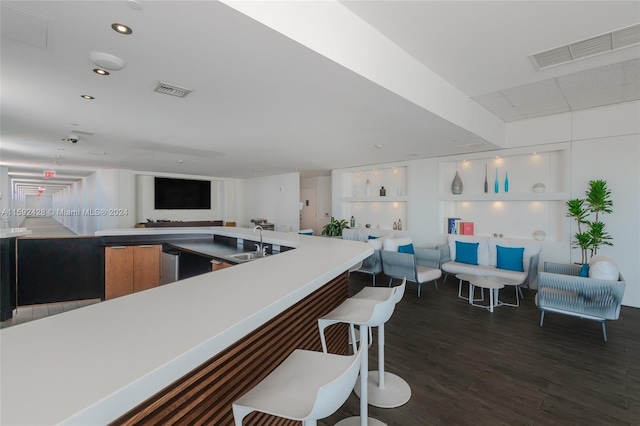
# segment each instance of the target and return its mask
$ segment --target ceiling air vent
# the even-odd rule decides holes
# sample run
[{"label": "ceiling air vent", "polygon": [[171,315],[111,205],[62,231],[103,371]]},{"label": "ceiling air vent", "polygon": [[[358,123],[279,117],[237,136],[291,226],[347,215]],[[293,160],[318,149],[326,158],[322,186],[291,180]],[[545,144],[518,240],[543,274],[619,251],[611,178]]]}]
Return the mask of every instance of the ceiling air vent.
[{"label": "ceiling air vent", "polygon": [[193,90],[185,88],[165,83],[159,82],[154,89],[154,91],[160,93],[178,97],[183,98],[187,96]]},{"label": "ceiling air vent", "polygon": [[534,54],[529,56],[535,68],[539,70],[550,67],[574,61],[580,59],[610,52],[620,49],[640,44],[640,24],[636,24],[631,26],[623,28],[604,34],[575,42],[568,45],[558,47]]}]

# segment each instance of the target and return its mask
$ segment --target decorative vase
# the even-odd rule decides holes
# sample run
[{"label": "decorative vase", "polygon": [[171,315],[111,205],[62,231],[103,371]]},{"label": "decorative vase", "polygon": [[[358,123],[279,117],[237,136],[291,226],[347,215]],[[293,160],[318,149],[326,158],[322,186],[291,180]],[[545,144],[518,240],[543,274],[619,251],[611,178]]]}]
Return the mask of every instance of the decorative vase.
[{"label": "decorative vase", "polygon": [[489,165],[485,164],[485,174],[484,189],[484,193],[488,193],[488,166]]},{"label": "decorative vase", "polygon": [[462,193],[463,189],[463,183],[459,175],[458,171],[456,171],[456,173],[451,185],[451,190],[453,194],[458,195]]},{"label": "decorative vase", "polygon": [[505,172],[504,190],[505,193],[509,191],[509,185],[508,172]]},{"label": "decorative vase", "polygon": [[496,167],[496,173],[494,185],[494,192],[497,193],[499,192],[499,185],[498,174],[498,170]]},{"label": "decorative vase", "polygon": [[380,196],[383,197],[381,196],[386,196],[386,190],[383,185],[380,189]]},{"label": "decorative vase", "polygon": [[370,197],[371,195],[370,181],[367,179],[365,187],[365,195],[366,197]]}]

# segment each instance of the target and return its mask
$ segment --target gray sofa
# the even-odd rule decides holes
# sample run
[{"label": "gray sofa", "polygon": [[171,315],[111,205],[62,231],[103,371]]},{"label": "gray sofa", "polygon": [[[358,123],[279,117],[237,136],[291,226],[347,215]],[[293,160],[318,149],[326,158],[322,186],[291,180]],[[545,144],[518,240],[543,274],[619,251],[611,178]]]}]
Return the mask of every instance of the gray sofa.
[{"label": "gray sofa", "polygon": [[538,274],[538,292],[536,296],[536,303],[541,312],[540,326],[543,326],[545,313],[549,312],[578,317],[601,322],[604,341],[607,342],[605,320],[618,320],[626,284],[621,273],[616,281],[601,280],[579,276],[581,265],[570,265],[548,262],[544,262],[544,271]]}]

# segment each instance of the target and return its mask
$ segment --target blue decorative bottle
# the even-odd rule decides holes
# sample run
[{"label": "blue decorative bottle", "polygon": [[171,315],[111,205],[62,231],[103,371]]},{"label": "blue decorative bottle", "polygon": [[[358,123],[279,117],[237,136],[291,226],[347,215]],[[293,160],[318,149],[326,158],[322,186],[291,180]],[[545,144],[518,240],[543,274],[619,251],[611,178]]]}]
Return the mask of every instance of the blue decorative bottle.
[{"label": "blue decorative bottle", "polygon": [[505,172],[504,190],[505,193],[509,191],[509,185],[508,172]]},{"label": "blue decorative bottle", "polygon": [[497,193],[499,192],[499,185],[498,174],[498,170],[496,167],[496,175],[494,185],[494,192]]}]

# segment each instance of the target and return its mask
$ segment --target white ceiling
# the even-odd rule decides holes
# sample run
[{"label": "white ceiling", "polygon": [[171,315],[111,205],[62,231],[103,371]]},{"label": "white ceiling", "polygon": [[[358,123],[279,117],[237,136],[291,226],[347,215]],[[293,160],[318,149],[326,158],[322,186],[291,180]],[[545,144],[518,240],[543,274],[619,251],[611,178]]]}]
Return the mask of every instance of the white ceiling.
[{"label": "white ceiling", "polygon": [[[456,125],[227,6],[214,1],[141,1],[142,10],[135,10],[123,1],[2,1],[1,126],[0,164],[8,167],[12,177],[37,186],[43,170],[56,169],[61,185],[105,167],[157,172],[240,178],[297,172],[303,176],[326,175],[331,169],[461,153],[464,145],[479,149],[494,149],[498,146]],[[640,2],[594,1],[505,2],[361,1],[341,3],[431,70],[505,121],[588,107],[638,99],[638,46],[537,71],[528,59],[528,55],[640,22]],[[108,52],[125,60],[125,67],[105,77],[96,75],[88,55],[92,51]],[[151,91],[159,80],[194,90],[184,100]],[[133,35],[116,34],[109,26],[116,21],[132,26]],[[62,140],[75,130],[94,134],[79,134],[77,144]],[[628,80],[620,80],[616,71],[622,69]],[[80,99],[81,94],[93,95],[95,100]]]}]

